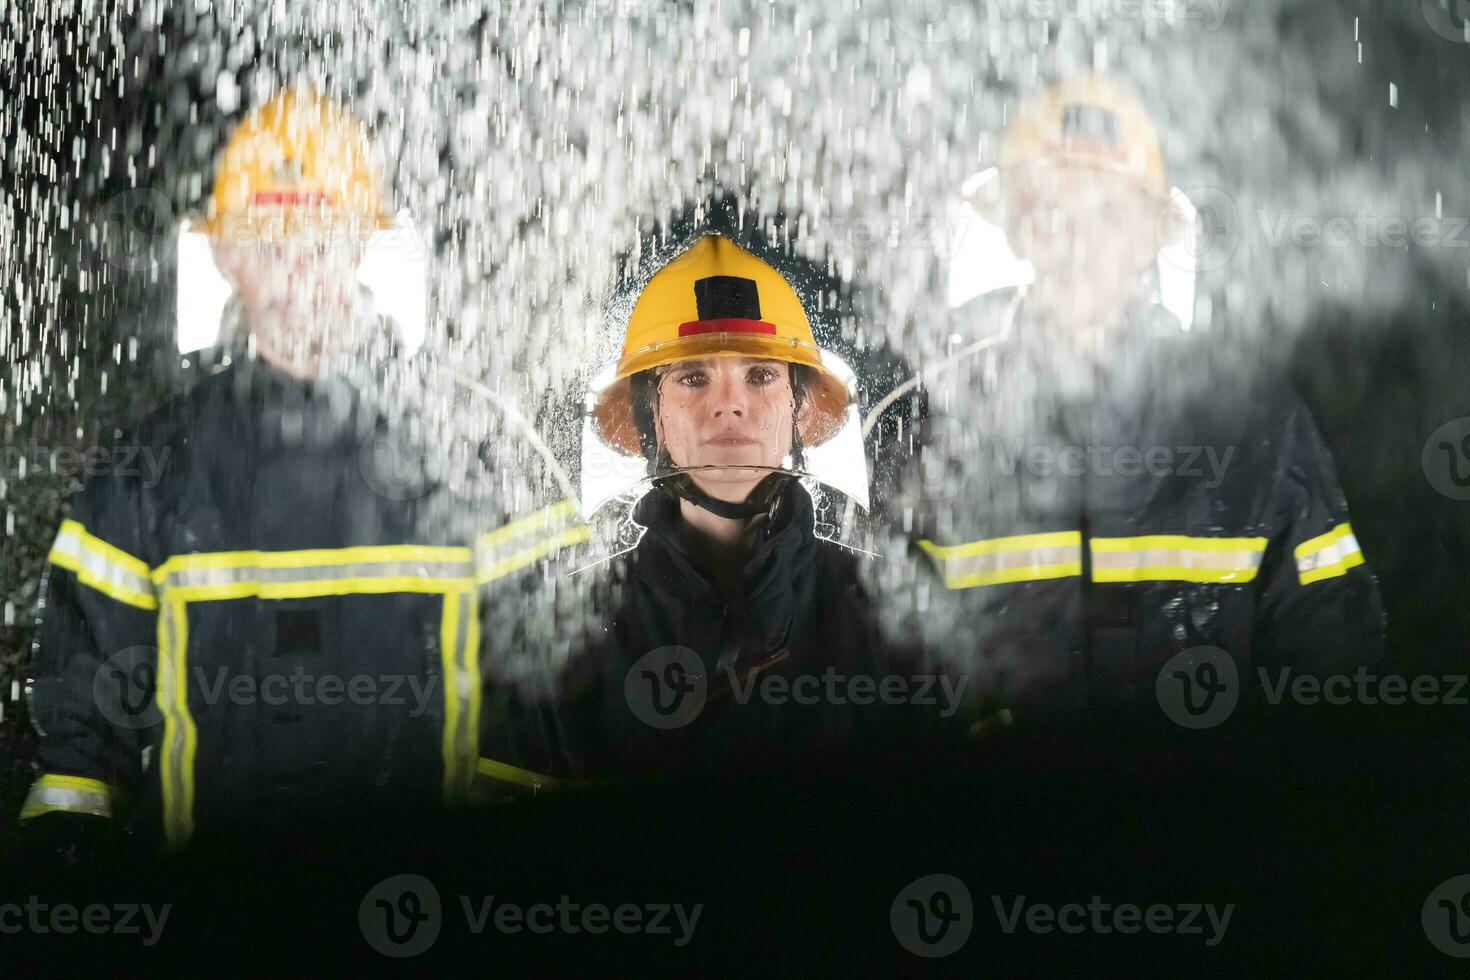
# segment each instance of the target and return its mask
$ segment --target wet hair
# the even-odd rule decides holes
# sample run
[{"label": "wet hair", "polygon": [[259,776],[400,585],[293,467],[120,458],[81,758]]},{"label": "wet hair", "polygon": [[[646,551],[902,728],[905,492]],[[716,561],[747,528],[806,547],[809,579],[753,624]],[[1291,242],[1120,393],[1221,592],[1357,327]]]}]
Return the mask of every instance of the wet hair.
[{"label": "wet hair", "polygon": [[[674,467],[667,450],[658,447],[655,423],[659,369],[653,368],[636,373],[630,379],[632,413],[642,452],[649,465],[649,475],[670,471]],[[791,454],[795,468],[799,470],[804,466],[803,448],[795,421],[801,410],[809,381],[811,369],[807,366],[788,362],[788,371],[793,397],[793,426]]]}]

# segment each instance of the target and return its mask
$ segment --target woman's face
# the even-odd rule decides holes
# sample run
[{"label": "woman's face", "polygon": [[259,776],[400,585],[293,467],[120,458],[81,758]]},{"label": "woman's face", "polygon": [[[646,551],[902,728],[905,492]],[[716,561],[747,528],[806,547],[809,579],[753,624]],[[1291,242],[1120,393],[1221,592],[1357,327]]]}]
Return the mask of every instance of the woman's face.
[{"label": "woman's face", "polygon": [[[663,370],[659,378],[655,427],[658,441],[679,468],[707,466],[781,467],[792,448],[794,400],[788,365],[782,361],[749,357],[719,356],[676,363]],[[698,486],[715,498],[740,503],[769,472],[764,470],[733,468],[695,471],[689,474]]]}]

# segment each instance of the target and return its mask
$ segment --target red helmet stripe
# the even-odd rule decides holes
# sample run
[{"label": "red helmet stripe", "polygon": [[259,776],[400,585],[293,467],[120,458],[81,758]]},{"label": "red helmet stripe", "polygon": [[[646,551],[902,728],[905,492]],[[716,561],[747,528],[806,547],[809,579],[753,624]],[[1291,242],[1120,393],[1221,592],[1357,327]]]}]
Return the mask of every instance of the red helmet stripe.
[{"label": "red helmet stripe", "polygon": [[778,331],[773,323],[759,320],[740,318],[720,318],[707,320],[685,322],[680,325],[678,335],[682,337],[718,332],[739,333],[754,333],[775,335]]}]

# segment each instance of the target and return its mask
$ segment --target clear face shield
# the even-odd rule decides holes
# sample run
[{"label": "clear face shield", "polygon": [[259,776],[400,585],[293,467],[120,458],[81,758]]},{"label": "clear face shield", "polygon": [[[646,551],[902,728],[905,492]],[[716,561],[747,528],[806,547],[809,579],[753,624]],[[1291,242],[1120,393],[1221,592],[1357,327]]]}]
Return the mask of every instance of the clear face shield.
[{"label": "clear face shield", "polygon": [[[772,476],[795,477],[813,498],[817,536],[840,540],[843,513],[850,505],[868,509],[868,479],[859,414],[852,393],[856,378],[840,357],[822,351],[822,370],[753,354],[721,353],[679,361],[614,381],[611,368],[591,385],[582,429],[580,471],[581,503],[585,517],[626,516],[641,497],[658,488],[735,505],[758,502],[773,486]],[[610,442],[596,407],[618,404],[621,423]]]}]

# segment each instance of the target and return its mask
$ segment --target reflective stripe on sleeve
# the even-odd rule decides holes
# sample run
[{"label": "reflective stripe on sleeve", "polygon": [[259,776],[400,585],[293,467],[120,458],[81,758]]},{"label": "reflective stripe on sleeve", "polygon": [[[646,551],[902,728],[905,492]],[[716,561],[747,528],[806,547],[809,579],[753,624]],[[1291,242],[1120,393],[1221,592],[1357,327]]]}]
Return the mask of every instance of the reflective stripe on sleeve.
[{"label": "reflective stripe on sleeve", "polygon": [[925,539],[918,543],[935,562],[948,589],[961,589],[996,584],[1052,579],[1081,575],[1081,531],[1063,531],[979,540],[957,545],[938,545]]},{"label": "reflective stripe on sleeve", "polygon": [[78,581],[120,602],[145,610],[157,610],[158,602],[147,564],[88,532],[80,522],[70,519],[63,521],[49,555],[50,562],[75,574]]},{"label": "reflective stripe on sleeve", "polygon": [[590,527],[578,520],[575,505],[568,499],[555,504],[480,536],[476,546],[476,579],[481,585],[509,574],[565,547],[589,540]]},{"label": "reflective stripe on sleeve", "polygon": [[1300,584],[1305,585],[1318,581],[1343,575],[1351,568],[1363,564],[1364,557],[1349,523],[1344,522],[1323,535],[1307,540],[1294,549]]},{"label": "reflective stripe on sleeve", "polygon": [[83,813],[107,818],[111,818],[111,791],[105,783],[92,778],[53,774],[42,774],[31,787],[19,816],[22,821],[51,812]]},{"label": "reflective stripe on sleeve", "polygon": [[1136,537],[1095,538],[1090,541],[1093,581],[1101,583],[1124,583],[1150,581],[1183,581],[1201,583],[1246,583],[1255,578],[1262,560],[1267,541],[1266,537],[1221,538],[1174,535],[1149,535]]}]

